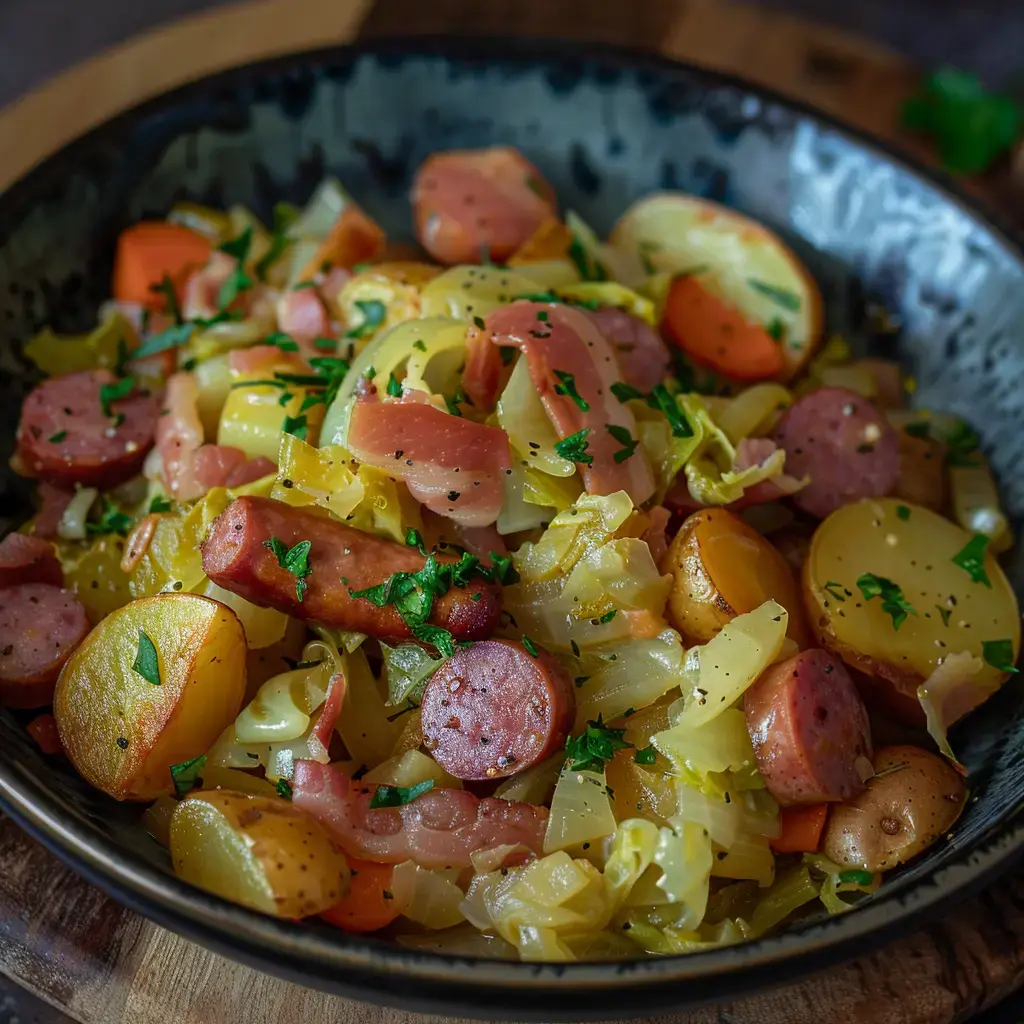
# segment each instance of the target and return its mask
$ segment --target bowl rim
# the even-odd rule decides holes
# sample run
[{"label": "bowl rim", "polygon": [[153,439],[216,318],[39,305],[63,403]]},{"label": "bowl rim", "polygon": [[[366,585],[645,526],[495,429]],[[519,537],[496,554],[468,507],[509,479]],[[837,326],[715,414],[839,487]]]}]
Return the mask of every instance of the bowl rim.
[{"label": "bowl rim", "polygon": [[[891,941],[1004,872],[1024,853],[1024,819],[1012,812],[957,853],[957,859],[909,883],[896,880],[857,912],[744,944],[690,955],[608,963],[538,964],[436,955],[338,931],[329,941],[302,924],[270,918],[198,890],[95,831],[80,817],[64,814],[28,766],[0,752],[0,807],[57,857],[131,909],[222,954],[291,981],[342,995],[412,1010],[494,1018],[599,1020],[679,1008],[777,985],[859,954],[883,941]],[[932,187],[969,219],[985,228],[1024,266],[1024,245],[1015,227],[941,171],[930,168],[885,142],[810,105],[735,75],[634,48],[555,38],[412,35],[367,39],[253,61],[210,74],[139,103],[77,137],[32,167],[0,196],[0,245],[42,191],[76,165],[79,155],[109,136],[112,140],[139,120],[219,89],[254,84],[263,76],[354,62],[361,57],[435,58],[540,67],[559,61],[692,81],[757,97],[777,109],[824,126],[871,155]]]}]

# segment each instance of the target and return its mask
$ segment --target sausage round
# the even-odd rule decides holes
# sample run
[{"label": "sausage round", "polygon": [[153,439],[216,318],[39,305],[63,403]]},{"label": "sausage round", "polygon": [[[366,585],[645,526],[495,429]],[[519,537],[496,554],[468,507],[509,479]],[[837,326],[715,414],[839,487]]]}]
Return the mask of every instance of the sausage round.
[{"label": "sausage round", "polygon": [[[413,639],[413,633],[392,603],[380,608],[368,599],[351,594],[382,584],[397,572],[414,573],[424,568],[425,559],[416,549],[354,529],[330,517],[267,498],[245,496],[234,501],[213,523],[202,547],[203,569],[214,583],[258,605],[275,608],[297,618],[392,641]],[[476,577],[465,587],[454,587],[435,601],[428,622],[448,630],[458,639],[483,639],[495,629],[501,611],[501,586]],[[310,570],[301,601],[296,590],[297,577],[280,565],[267,545],[275,537],[288,550],[303,541],[310,541],[308,564]],[[452,555],[438,554],[434,558],[441,564],[457,561]]]},{"label": "sausage round", "polygon": [[138,473],[153,443],[158,414],[155,396],[137,391],[122,399],[109,402],[110,417],[105,414],[100,397],[102,386],[114,384],[115,378],[107,369],[68,374],[45,381],[34,389],[23,403],[17,435],[18,452],[29,473],[52,483],[67,485],[78,484],[106,489],[119,485]]},{"label": "sausage round", "polygon": [[73,594],[58,587],[40,583],[27,583],[5,590],[0,601],[0,703],[12,708],[34,708],[50,703],[57,678],[66,660],[90,630],[85,609]]},{"label": "sausage round", "polygon": [[439,668],[426,685],[421,702],[421,727],[426,749],[445,770],[461,780],[486,780],[506,777],[526,769],[553,754],[565,742],[573,723],[575,707],[573,683],[558,661],[539,648],[535,657],[521,643],[500,639],[482,641],[460,649]]},{"label": "sausage round", "polygon": [[601,307],[590,314],[613,349],[625,382],[647,393],[661,383],[671,368],[671,358],[668,347],[658,332],[644,320],[617,307]]},{"label": "sausage round", "polygon": [[819,649],[810,649],[770,668],[747,690],[744,701],[746,720],[760,772],[770,792],[782,806],[844,800],[864,789],[861,766],[870,774],[871,742],[867,712],[841,659]]},{"label": "sausage round", "polygon": [[63,575],[60,563],[51,544],[35,536],[16,532],[8,535],[0,542],[0,590],[27,583],[42,583],[58,587],[63,586]]},{"label": "sausage round", "polygon": [[900,454],[898,437],[883,415],[863,397],[845,388],[824,387],[811,392],[800,399],[784,414],[775,428],[774,439],[786,452],[786,473],[795,477],[810,476],[810,483],[792,497],[796,505],[816,518],[824,518],[841,506],[860,499],[882,496],[892,491],[900,473]]},{"label": "sausage round", "polygon": [[413,185],[412,200],[419,241],[434,258],[444,263],[479,263],[486,252],[492,259],[502,262],[531,237],[546,218],[555,215],[554,193],[537,169],[512,147],[494,147],[480,150],[457,150],[431,155],[419,168]]}]

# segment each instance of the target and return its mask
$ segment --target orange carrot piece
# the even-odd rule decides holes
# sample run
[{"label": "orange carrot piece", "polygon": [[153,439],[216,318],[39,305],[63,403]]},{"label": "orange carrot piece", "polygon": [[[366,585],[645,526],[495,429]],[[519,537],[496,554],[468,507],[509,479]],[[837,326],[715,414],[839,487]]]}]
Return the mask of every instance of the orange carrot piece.
[{"label": "orange carrot piece", "polygon": [[360,263],[374,261],[382,254],[386,240],[384,232],[374,221],[354,204],[345,207],[314,255],[299,275],[300,280],[311,280],[318,273],[337,267],[349,269]]},{"label": "orange carrot piece", "polygon": [[536,230],[506,261],[508,266],[513,266],[551,260],[567,259],[567,253],[573,242],[573,234],[558,217],[548,216]]},{"label": "orange carrot piece", "polygon": [[369,862],[349,859],[352,874],[350,890],[342,900],[321,915],[328,922],[344,930],[352,932],[372,932],[385,927],[399,916],[399,911],[394,908],[394,901],[389,891],[394,871],[394,865]]},{"label": "orange carrot piece", "polygon": [[163,310],[166,300],[164,296],[151,290],[168,274],[179,293],[188,273],[207,264],[212,251],[212,242],[202,235],[183,226],[163,221],[142,221],[126,229],[119,237],[115,259],[112,292],[118,301],[138,303],[152,309]]},{"label": "orange carrot piece", "polygon": [[782,373],[784,362],[781,347],[767,332],[763,325],[747,321],[741,312],[712,293],[701,284],[696,275],[678,276],[672,283],[666,303],[663,326],[666,334],[680,348],[697,362],[736,380],[758,380],[772,378]]},{"label": "orange carrot piece", "polygon": [[26,729],[45,755],[54,755],[63,753],[64,749],[60,737],[55,718],[52,714],[44,713],[36,717],[29,722]]},{"label": "orange carrot piece", "polygon": [[771,840],[770,845],[775,853],[812,853],[817,851],[830,807],[826,802],[807,806],[782,808],[780,815],[781,832],[778,838]]}]

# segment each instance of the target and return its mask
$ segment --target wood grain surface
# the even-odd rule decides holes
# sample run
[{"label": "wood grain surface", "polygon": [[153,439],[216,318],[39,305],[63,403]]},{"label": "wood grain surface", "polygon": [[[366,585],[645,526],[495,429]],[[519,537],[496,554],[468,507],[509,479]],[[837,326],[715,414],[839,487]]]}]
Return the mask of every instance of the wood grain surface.
[{"label": "wood grain surface", "polygon": [[[892,141],[899,107],[916,83],[919,73],[897,55],[877,45],[783,15],[719,0],[650,0],[637,4],[576,0],[376,0],[254,0],[195,17],[137,39],[78,67],[30,94],[0,114],[0,188],[11,182],[62,143],[143,99],[201,75],[252,59],[369,36],[417,33],[488,33],[571,37],[637,46],[730,71],[788,93]],[[285,1024],[293,1021],[353,1024],[432,1024],[443,1020],[353,1003],[280,981],[211,953],[118,906],[58,862],[8,820],[0,817],[0,970],[81,1024]],[[921,932],[790,987],[736,1001],[725,991],[717,1007],[672,1016],[673,1024],[939,1024],[966,1021],[1024,983],[1024,876],[1010,877]],[[1009,188],[1005,174],[970,183],[1003,211],[1024,218],[1024,201]],[[921,150],[914,140],[895,139],[913,149]]]}]

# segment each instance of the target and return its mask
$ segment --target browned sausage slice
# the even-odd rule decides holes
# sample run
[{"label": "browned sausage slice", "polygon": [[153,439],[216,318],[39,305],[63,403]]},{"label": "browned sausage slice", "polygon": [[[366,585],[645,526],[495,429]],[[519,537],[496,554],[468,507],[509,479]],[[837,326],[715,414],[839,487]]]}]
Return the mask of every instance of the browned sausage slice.
[{"label": "browned sausage slice", "polygon": [[841,659],[819,649],[810,649],[770,668],[746,691],[744,700],[746,720],[760,771],[770,792],[782,806],[846,799],[864,789],[861,767],[870,775],[871,741],[867,712]]},{"label": "browned sausage slice", "polygon": [[497,779],[515,774],[550,756],[564,743],[573,723],[575,706],[573,683],[559,662],[539,648],[535,657],[521,643],[500,639],[482,641],[456,651],[428,681],[421,703],[421,726],[426,748],[438,763],[455,777],[467,780]]},{"label": "browned sausage slice", "polygon": [[56,680],[66,660],[90,630],[84,608],[73,594],[58,587],[40,583],[27,583],[4,590],[0,596],[0,703],[12,708],[34,708],[50,703]]},{"label": "browned sausage slice", "polygon": [[8,535],[0,543],[0,590],[26,583],[43,583],[58,587],[63,586],[63,575],[60,563],[51,544],[35,536],[15,532]]},{"label": "browned sausage slice", "polygon": [[[351,528],[333,518],[266,498],[248,497],[237,498],[214,522],[202,547],[204,571],[216,584],[256,604],[272,607],[298,618],[349,631],[362,632],[379,639],[406,640],[414,636],[394,605],[378,607],[368,599],[352,597],[351,591],[361,591],[386,582],[396,572],[415,573],[424,567],[425,559],[416,549]],[[501,608],[501,586],[476,578],[464,588],[454,587],[434,602],[430,623],[450,631],[458,639],[483,639],[495,629]],[[288,550],[303,541],[310,541],[308,561],[310,572],[301,601],[296,590],[297,577],[281,566],[267,544],[275,537]],[[456,561],[452,556],[439,554],[434,557],[442,564]]]},{"label": "browned sausage slice", "polygon": [[123,399],[108,401],[106,410],[101,399],[101,388],[115,384],[114,375],[105,369],[68,374],[45,381],[30,393],[23,404],[17,435],[18,453],[30,474],[56,484],[93,486],[104,489],[117,486],[138,473],[153,443],[158,414],[158,404],[154,396],[136,390]]},{"label": "browned sausage slice", "polygon": [[800,399],[783,415],[775,429],[774,439],[786,452],[786,473],[794,477],[810,476],[810,483],[792,497],[801,509],[818,518],[824,518],[840,506],[864,498],[878,497],[890,493],[896,484],[900,470],[899,438],[879,410],[857,393],[843,388],[825,387],[811,392]]}]

